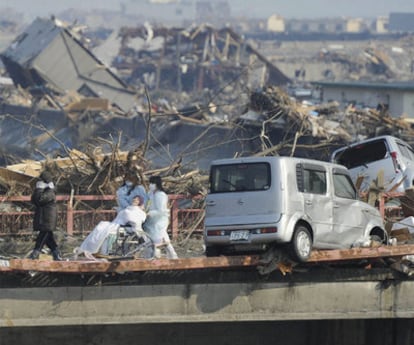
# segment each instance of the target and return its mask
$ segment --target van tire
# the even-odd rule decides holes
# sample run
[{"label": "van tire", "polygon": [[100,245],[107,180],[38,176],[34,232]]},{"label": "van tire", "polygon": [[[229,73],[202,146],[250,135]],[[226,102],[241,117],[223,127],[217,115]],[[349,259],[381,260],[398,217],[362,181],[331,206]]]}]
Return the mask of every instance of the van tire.
[{"label": "van tire", "polygon": [[299,224],[295,228],[290,245],[291,249],[291,253],[294,260],[301,262],[306,262],[309,258],[312,250],[312,246],[313,242],[310,232],[306,226]]},{"label": "van tire", "polygon": [[381,243],[385,242],[383,240],[380,236],[376,235],[371,235],[370,237],[371,241],[373,241]]},{"label": "van tire", "polygon": [[377,227],[373,228],[370,233],[370,237],[371,241],[375,241],[380,243],[383,244],[388,244],[389,238],[389,236],[385,229]]}]

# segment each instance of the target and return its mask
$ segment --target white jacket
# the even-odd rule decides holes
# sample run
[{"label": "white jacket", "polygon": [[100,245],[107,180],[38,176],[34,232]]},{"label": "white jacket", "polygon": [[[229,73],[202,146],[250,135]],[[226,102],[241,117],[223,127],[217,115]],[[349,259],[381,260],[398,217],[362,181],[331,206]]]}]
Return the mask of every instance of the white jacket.
[{"label": "white jacket", "polygon": [[147,215],[147,219],[144,225],[144,229],[148,234],[154,243],[155,245],[170,242],[169,236],[167,231],[169,222],[170,211],[168,207],[168,195],[164,192],[158,190],[149,194],[149,209]]}]

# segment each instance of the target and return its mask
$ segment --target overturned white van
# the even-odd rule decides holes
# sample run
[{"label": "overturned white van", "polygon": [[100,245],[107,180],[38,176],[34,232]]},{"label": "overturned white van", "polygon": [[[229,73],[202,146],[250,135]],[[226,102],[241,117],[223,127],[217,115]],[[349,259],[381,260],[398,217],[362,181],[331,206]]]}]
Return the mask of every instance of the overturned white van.
[{"label": "overturned white van", "polygon": [[363,177],[360,189],[362,191],[368,191],[371,186],[372,182],[378,178],[378,175],[382,170],[384,186],[377,186],[382,187],[387,191],[405,192],[405,190],[414,186],[414,151],[408,143],[398,138],[388,135],[384,135],[353,143],[335,150],[332,154],[331,159],[332,162],[346,166],[350,173],[351,177],[355,182],[359,177]]},{"label": "overturned white van", "polygon": [[309,258],[312,248],[322,249],[349,248],[359,241],[375,236],[386,243],[387,237],[381,216],[377,209],[362,201],[358,200],[358,196],[347,169],[343,166],[331,163],[306,159],[287,157],[249,157],[245,158],[216,160],[212,162],[210,172],[210,188],[206,200],[206,208],[204,238],[207,256],[265,250],[274,244],[288,244],[295,260],[305,261]]}]

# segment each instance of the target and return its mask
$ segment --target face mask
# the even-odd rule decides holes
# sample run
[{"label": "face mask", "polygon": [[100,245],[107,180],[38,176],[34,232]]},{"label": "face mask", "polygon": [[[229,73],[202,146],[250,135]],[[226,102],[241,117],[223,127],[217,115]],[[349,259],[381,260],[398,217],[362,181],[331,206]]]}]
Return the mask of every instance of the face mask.
[{"label": "face mask", "polygon": [[149,186],[149,190],[153,192],[154,191],[156,190],[156,185],[152,183],[150,183]]},{"label": "face mask", "polygon": [[132,182],[131,181],[127,181],[124,183],[128,186],[132,186]]}]

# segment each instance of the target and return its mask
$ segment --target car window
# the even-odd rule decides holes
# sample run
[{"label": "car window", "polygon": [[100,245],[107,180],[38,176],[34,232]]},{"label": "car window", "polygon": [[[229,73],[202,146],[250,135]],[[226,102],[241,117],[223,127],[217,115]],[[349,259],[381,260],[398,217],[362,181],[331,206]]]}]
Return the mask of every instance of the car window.
[{"label": "car window", "polygon": [[411,159],[410,156],[410,155],[405,145],[401,144],[402,143],[397,143],[398,148],[402,155],[403,156],[406,158]]},{"label": "car window", "polygon": [[296,168],[297,184],[299,192],[318,194],[326,194],[327,188],[326,169],[322,166],[311,164],[303,164],[299,163]]},{"label": "car window", "polygon": [[334,173],[333,176],[334,188],[334,192],[335,196],[343,198],[352,199],[356,199],[357,194],[354,186],[350,177],[347,175],[336,173]]},{"label": "car window", "polygon": [[398,142],[397,144],[401,153],[405,158],[410,160],[414,160],[414,153],[412,149],[408,146],[402,143]]},{"label": "car window", "polygon": [[305,168],[303,173],[304,183],[304,192],[316,194],[326,194],[326,172],[310,170]]},{"label": "car window", "polygon": [[265,163],[253,163],[231,164],[213,166],[211,169],[210,180],[210,193],[234,192],[249,191],[258,191],[270,189],[271,178],[270,180],[270,164],[263,162]]},{"label": "car window", "polygon": [[337,152],[334,158],[334,162],[341,164],[345,166],[349,169],[359,166],[363,165],[383,159],[387,157],[388,148],[385,140],[381,139],[347,148],[345,150]]},{"label": "car window", "polygon": [[414,160],[414,150],[409,146],[407,146],[407,149],[409,153],[411,161],[412,160]]}]

